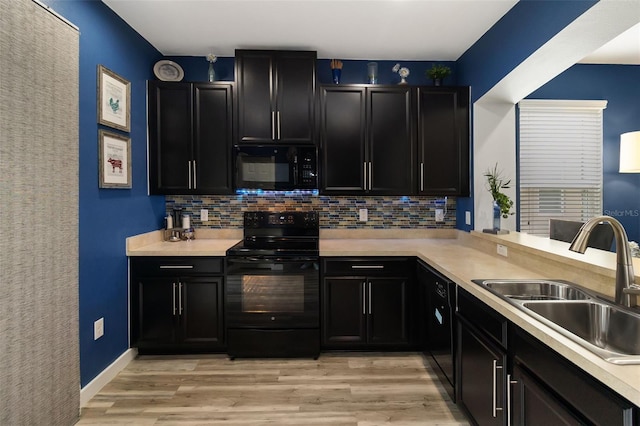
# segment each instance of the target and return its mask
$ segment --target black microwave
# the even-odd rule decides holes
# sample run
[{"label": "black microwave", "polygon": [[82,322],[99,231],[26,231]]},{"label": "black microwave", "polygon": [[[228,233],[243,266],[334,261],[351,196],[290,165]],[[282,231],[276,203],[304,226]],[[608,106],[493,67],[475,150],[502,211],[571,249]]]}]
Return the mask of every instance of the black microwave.
[{"label": "black microwave", "polygon": [[318,186],[317,173],[317,150],[315,146],[286,145],[262,145],[258,146],[248,145],[235,145],[234,150],[235,180],[236,190],[280,190],[284,191],[295,190],[316,190]]}]

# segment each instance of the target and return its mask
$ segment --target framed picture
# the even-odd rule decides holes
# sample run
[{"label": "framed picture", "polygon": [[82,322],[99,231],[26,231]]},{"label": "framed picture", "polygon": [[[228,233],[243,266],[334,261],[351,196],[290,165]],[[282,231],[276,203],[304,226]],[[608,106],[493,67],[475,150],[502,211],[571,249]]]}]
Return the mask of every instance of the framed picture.
[{"label": "framed picture", "polygon": [[130,82],[124,79],[102,65],[98,65],[98,71],[97,75],[98,85],[97,101],[98,123],[124,131],[130,132]]},{"label": "framed picture", "polygon": [[99,130],[99,188],[131,188],[131,147],[130,138],[103,130]]}]

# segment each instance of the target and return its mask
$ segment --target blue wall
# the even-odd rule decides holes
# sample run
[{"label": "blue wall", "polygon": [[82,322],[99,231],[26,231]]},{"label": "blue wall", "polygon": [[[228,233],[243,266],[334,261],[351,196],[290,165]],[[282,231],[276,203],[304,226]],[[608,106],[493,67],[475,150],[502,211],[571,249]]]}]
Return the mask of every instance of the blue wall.
[{"label": "blue wall", "polygon": [[[44,0],[46,4],[80,28],[79,145],[79,210],[80,214],[79,241],[79,321],[81,385],[85,385],[128,349],[127,260],[125,253],[125,237],[158,229],[164,209],[164,197],[147,197],[146,142],[146,80],[153,78],[152,66],[162,55],[100,1],[64,0]],[[98,129],[103,128],[112,132],[127,134],[97,124],[96,77],[99,63],[131,82],[131,131],[132,169],[132,189],[98,189]],[[93,322],[101,317],[105,318],[105,335],[97,341],[93,341]]]},{"label": "blue wall", "polygon": [[[476,101],[519,64],[570,23],[595,4],[597,0],[568,1],[564,0],[520,0],[491,28],[458,59],[456,68],[458,84],[471,86],[472,103]],[[466,198],[460,197],[457,201],[457,228],[469,231],[473,229],[473,224],[465,226],[464,217],[465,211],[471,211],[473,216],[473,197]],[[473,166],[473,150],[471,163]],[[473,178],[471,184],[473,194]]]},{"label": "blue wall", "polygon": [[607,100],[608,104],[603,114],[603,212],[617,218],[624,225],[630,240],[640,241],[640,174],[618,174],[619,158],[619,142],[621,133],[640,130],[640,66],[628,65],[596,65],[578,64],[570,68],[530,95],[528,99],[564,99],[587,100]]}]

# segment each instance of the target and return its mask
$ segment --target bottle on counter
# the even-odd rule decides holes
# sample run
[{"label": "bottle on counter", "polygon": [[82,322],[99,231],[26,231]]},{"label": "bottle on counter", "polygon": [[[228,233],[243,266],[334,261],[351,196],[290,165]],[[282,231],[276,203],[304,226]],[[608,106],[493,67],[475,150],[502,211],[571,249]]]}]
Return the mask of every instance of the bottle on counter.
[{"label": "bottle on counter", "polygon": [[166,229],[171,229],[174,227],[173,222],[173,218],[171,215],[167,215],[165,218]]}]

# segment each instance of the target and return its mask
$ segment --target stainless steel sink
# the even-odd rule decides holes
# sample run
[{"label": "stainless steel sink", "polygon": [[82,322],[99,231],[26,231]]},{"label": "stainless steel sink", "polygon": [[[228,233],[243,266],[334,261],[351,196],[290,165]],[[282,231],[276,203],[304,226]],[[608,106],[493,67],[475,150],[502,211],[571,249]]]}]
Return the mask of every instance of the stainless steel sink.
[{"label": "stainless steel sink", "polygon": [[497,294],[511,299],[526,300],[586,300],[590,298],[585,292],[567,283],[558,281],[542,280],[481,280],[480,283],[492,291]]},{"label": "stainless steel sink", "polygon": [[583,345],[608,361],[615,363],[640,363],[640,315],[620,307],[603,302],[593,300],[584,302],[526,302],[521,305],[548,322],[555,329],[561,328],[560,332],[578,343],[585,342],[591,346]]},{"label": "stainless steel sink", "polygon": [[640,364],[640,313],[631,310],[600,298],[575,284],[556,280],[472,280],[534,318],[609,362],[617,364]]}]

